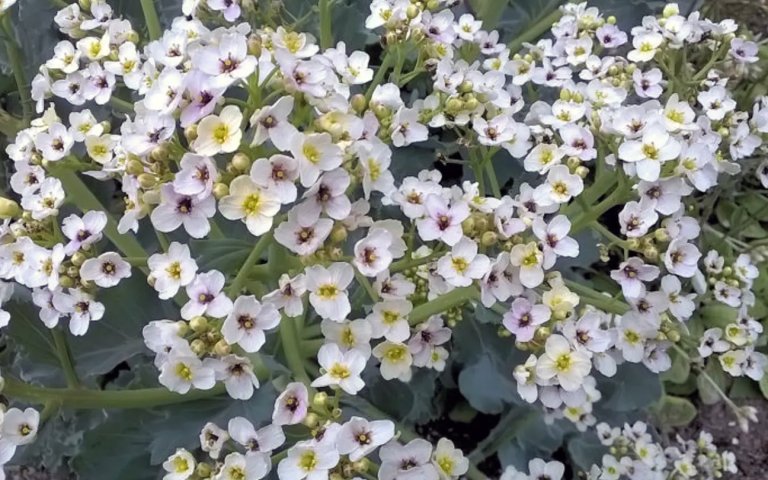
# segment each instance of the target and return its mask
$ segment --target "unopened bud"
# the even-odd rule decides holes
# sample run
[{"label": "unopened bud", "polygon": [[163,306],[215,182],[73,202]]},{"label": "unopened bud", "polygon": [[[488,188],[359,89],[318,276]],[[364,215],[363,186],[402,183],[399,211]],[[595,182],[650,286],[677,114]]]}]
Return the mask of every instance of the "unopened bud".
[{"label": "unopened bud", "polygon": [[354,111],[359,114],[362,114],[365,110],[367,106],[367,102],[365,96],[361,94],[355,94],[351,99],[351,105]]},{"label": "unopened bud", "polygon": [[20,207],[16,201],[7,198],[0,197],[0,218],[5,219],[16,218],[21,215],[22,211]]},{"label": "unopened bud", "polygon": [[341,243],[345,241],[347,237],[347,229],[341,224],[336,224],[333,229],[331,233],[331,241],[334,243]]},{"label": "unopened bud", "polygon": [[317,392],[314,396],[312,402],[314,407],[322,410],[326,407],[328,399],[328,394],[325,392]]},{"label": "unopened bud", "polygon": [[144,173],[138,176],[138,181],[140,185],[144,189],[149,189],[153,187],[157,184],[157,180],[155,176],[148,173]]},{"label": "unopened bud", "polygon": [[679,8],[677,4],[675,3],[670,3],[665,6],[662,14],[664,18],[668,18],[679,14]]},{"label": "unopened bud", "polygon": [[498,234],[493,231],[487,231],[482,234],[481,240],[481,244],[486,247],[494,246],[498,240]]},{"label": "unopened bud", "polygon": [[589,169],[584,166],[580,166],[576,168],[575,173],[577,175],[582,178],[582,179],[587,177],[589,173]]},{"label": "unopened bud", "polygon": [[319,423],[319,418],[317,414],[310,412],[305,417],[302,423],[307,427],[311,429],[313,429],[317,427]]},{"label": "unopened bud", "polygon": [[247,47],[248,45],[248,53],[256,57],[260,57],[262,52],[262,44],[261,37],[256,34],[251,34],[248,38]]},{"label": "unopened bud", "polygon": [[184,133],[185,137],[189,143],[193,142],[194,141],[198,138],[198,133],[197,124],[187,126],[184,130]]},{"label": "unopened bud", "polygon": [[251,165],[251,161],[246,154],[242,153],[243,152],[238,152],[233,156],[231,164],[239,171],[244,172],[249,169]]},{"label": "unopened bud", "polygon": [[213,189],[213,193],[215,198],[219,200],[225,196],[229,195],[229,188],[226,184],[222,183],[215,183]]},{"label": "unopened bud", "polygon": [[207,348],[206,343],[200,339],[196,339],[191,342],[190,347],[195,354],[199,356],[204,354],[207,352]]},{"label": "unopened bud", "polygon": [[169,148],[165,145],[159,145],[153,149],[150,154],[150,159],[154,162],[165,162],[169,157]]},{"label": "unopened bud", "polygon": [[207,330],[208,326],[208,321],[206,317],[200,316],[192,318],[189,324],[192,330],[197,333],[201,333]]}]

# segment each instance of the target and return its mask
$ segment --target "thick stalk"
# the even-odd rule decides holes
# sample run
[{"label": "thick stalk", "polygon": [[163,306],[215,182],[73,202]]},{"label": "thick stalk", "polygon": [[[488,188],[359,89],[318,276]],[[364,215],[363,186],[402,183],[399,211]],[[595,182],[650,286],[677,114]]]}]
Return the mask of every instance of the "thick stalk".
[{"label": "thick stalk", "polygon": [[74,367],[74,364],[71,353],[65,333],[59,328],[53,328],[51,332],[54,342],[56,350],[56,354],[63,370],[67,385],[70,388],[77,388],[81,385]]},{"label": "thick stalk", "polygon": [[172,392],[163,387],[131,390],[103,390],[60,388],[48,388],[33,386],[12,378],[6,378],[3,394],[13,399],[26,401],[31,403],[44,404],[50,401],[58,401],[63,408],[82,409],[104,409],[117,408],[121,409],[148,408],[183,403],[217,396],[225,392],[224,384],[220,384],[209,390],[193,390],[184,395]]},{"label": "thick stalk", "polygon": [[301,349],[301,344],[295,324],[292,318],[283,315],[279,328],[280,332],[281,342],[286,361],[296,380],[300,381],[308,386],[311,382],[304,367],[304,361]]},{"label": "thick stalk", "polygon": [[468,287],[458,288],[436,298],[413,309],[409,317],[409,323],[413,326],[423,322],[433,315],[443,312],[449,309],[465,303],[467,301],[479,298],[479,292],[476,286],[470,286]]},{"label": "thick stalk", "polygon": [[261,237],[257,242],[227,290],[227,294],[231,297],[236,296],[239,292],[247,278],[250,270],[261,257],[262,254],[267,248],[272,241],[273,235],[271,231],[261,236]]},{"label": "thick stalk", "polygon": [[565,280],[565,285],[576,293],[587,303],[601,310],[611,313],[620,315],[625,313],[629,310],[629,306],[625,303],[605,295],[593,289],[571,280]]},{"label": "thick stalk", "polygon": [[551,29],[552,25],[559,20],[562,15],[562,13],[558,7],[556,9],[523,32],[515,37],[516,38],[507,45],[512,55],[519,52],[518,51],[524,43],[532,42]]},{"label": "thick stalk", "polygon": [[19,46],[15,38],[15,34],[9,13],[5,12],[2,19],[2,26],[6,36],[6,48],[9,60],[16,84],[23,113],[22,122],[24,126],[28,125],[32,118],[32,100],[24,69],[24,59]]},{"label": "thick stalk", "polygon": [[369,85],[365,95],[366,103],[370,102],[370,100],[376,87],[383,81],[385,76],[389,69],[394,63],[395,59],[395,55],[392,48],[387,48],[385,55],[370,85]]},{"label": "thick stalk", "polygon": [[158,40],[162,35],[162,31],[158,15],[154,4],[154,0],[140,0],[141,5],[144,15],[149,35],[150,40]]},{"label": "thick stalk", "polygon": [[333,46],[333,37],[331,25],[332,19],[332,10],[331,6],[332,0],[320,0],[319,7],[320,37],[320,46],[323,51]]}]

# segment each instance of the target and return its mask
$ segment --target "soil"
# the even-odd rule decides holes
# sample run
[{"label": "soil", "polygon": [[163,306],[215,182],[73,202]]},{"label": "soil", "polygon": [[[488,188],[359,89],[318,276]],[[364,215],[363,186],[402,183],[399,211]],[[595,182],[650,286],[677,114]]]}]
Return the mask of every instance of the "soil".
[{"label": "soil", "polygon": [[713,435],[714,443],[722,450],[729,450],[734,453],[737,461],[738,473],[726,478],[730,480],[765,480],[768,469],[768,438],[768,400],[755,398],[735,401],[742,406],[747,405],[754,406],[757,410],[758,424],[751,423],[749,433],[742,432],[736,423],[733,414],[723,402],[709,406],[699,404],[699,414],[691,425],[678,431],[683,438],[696,438],[700,431],[706,431]]}]

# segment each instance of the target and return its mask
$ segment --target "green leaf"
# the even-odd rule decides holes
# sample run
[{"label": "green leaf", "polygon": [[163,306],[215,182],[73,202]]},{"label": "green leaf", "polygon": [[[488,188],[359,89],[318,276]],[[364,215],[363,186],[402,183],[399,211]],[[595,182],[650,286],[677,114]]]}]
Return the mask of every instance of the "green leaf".
[{"label": "green leaf", "polygon": [[503,411],[506,404],[519,400],[515,385],[509,378],[509,375],[504,375],[501,371],[500,365],[492,360],[489,355],[482,355],[478,361],[468,366],[460,372],[458,380],[459,388],[462,394],[474,408],[481,412],[489,414],[497,414]]},{"label": "green leaf", "polygon": [[697,415],[697,409],[690,400],[684,398],[671,396],[663,396],[658,405],[654,406],[651,410],[657,420],[658,424],[664,427],[680,427],[688,425]]},{"label": "green leaf", "polygon": [[671,361],[671,365],[670,369],[662,373],[661,377],[663,381],[679,384],[686,382],[690,373],[690,360],[687,358],[681,355],[675,350],[670,350]]},{"label": "green leaf", "polygon": [[601,444],[594,433],[587,433],[572,438],[568,441],[567,450],[572,461],[583,471],[589,471],[592,465],[600,465],[602,456],[607,452],[607,448]]},{"label": "green leaf", "polygon": [[703,403],[709,405],[716,404],[722,400],[722,396],[716,389],[724,392],[727,387],[727,383],[728,379],[720,366],[718,361],[714,358],[709,360],[704,371],[717,386],[717,388],[703,375],[697,376],[697,383],[699,395]]},{"label": "green leaf", "polygon": [[605,401],[600,404],[601,407],[619,412],[632,412],[648,406],[661,397],[662,391],[660,377],[641,364],[624,364],[619,367],[616,375],[605,381],[606,389],[601,388]]},{"label": "green leaf", "polygon": [[709,305],[699,308],[699,315],[703,320],[706,328],[710,328],[717,327],[724,328],[728,325],[735,322],[738,316],[738,309],[718,303]]},{"label": "green leaf", "polygon": [[253,242],[234,238],[227,238],[223,239],[214,239],[192,240],[190,244],[193,255],[202,271],[217,269],[223,272],[236,272],[245,261],[253,248]]},{"label": "green leaf", "polygon": [[760,391],[767,400],[768,398],[768,375],[764,375],[758,383]]},{"label": "green leaf", "polygon": [[437,372],[417,368],[410,382],[406,383],[395,380],[386,381],[381,377],[377,369],[368,369],[364,379],[366,383],[365,397],[372,403],[392,417],[408,423],[423,423],[442,415],[442,406],[434,401],[437,384]]}]

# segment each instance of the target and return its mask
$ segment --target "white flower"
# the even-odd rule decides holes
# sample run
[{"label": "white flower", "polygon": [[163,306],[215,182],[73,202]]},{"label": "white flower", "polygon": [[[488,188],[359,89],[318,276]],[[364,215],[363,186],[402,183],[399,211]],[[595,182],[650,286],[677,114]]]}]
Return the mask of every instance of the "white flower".
[{"label": "white flower", "polygon": [[355,395],[364,387],[364,383],[360,376],[366,364],[366,360],[360,352],[356,350],[349,350],[343,353],[336,344],[325,344],[320,349],[318,353],[318,363],[322,367],[324,374],[313,381],[311,385],[314,387],[320,387],[332,385],[336,385],[350,395]]},{"label": "white flower", "polygon": [[212,158],[205,156],[189,153],[185,153],[181,158],[179,171],[176,173],[172,184],[174,192],[179,195],[195,196],[204,198],[209,196],[212,190],[214,184],[218,178],[218,174],[216,166]]},{"label": "white flower", "polygon": [[538,326],[548,321],[551,316],[551,310],[545,305],[537,304],[533,304],[527,299],[523,297],[518,297],[511,303],[509,311],[503,315],[503,324],[511,333],[515,335],[515,339],[520,342],[528,342],[532,340]]},{"label": "white flower", "polygon": [[380,448],[381,467],[379,473],[379,480],[415,479],[424,480],[436,480],[440,478],[436,469],[431,462],[432,452],[432,446],[428,441],[421,439],[415,439],[403,446],[394,439]]},{"label": "white flower", "polygon": [[354,277],[354,270],[349,264],[337,262],[332,264],[327,268],[317,265],[306,268],[306,286],[310,294],[309,299],[317,314],[324,318],[339,322],[343,321],[351,311],[351,307],[346,290]]},{"label": "white flower", "polygon": [[467,473],[469,466],[469,460],[463,454],[461,450],[454,447],[454,443],[450,440],[446,438],[440,438],[432,456],[432,461],[437,469],[441,479],[448,480],[459,477]]},{"label": "white flower", "polygon": [[246,455],[250,454],[261,453],[269,455],[274,450],[284,444],[286,437],[279,425],[268,425],[256,431],[252,423],[243,417],[235,417],[229,420],[227,429],[231,439],[246,448]]},{"label": "white flower", "polygon": [[380,446],[386,443],[394,437],[395,427],[393,421],[387,420],[369,421],[360,417],[354,416],[343,425],[337,434],[336,439],[336,446],[339,453],[343,455],[348,455],[351,461],[355,462],[361,460]]},{"label": "white flower", "polygon": [[371,323],[366,319],[357,319],[352,321],[341,323],[328,320],[321,321],[321,332],[327,341],[334,343],[343,351],[347,351],[353,349],[360,351],[366,359],[370,357],[371,351],[370,341],[372,337],[372,330]]},{"label": "white flower", "polygon": [[320,218],[304,215],[295,209],[289,211],[287,221],[283,222],[275,229],[274,236],[279,243],[295,253],[302,256],[310,255],[316,251],[323,245],[333,228],[333,220],[325,218]]},{"label": "white flower", "polygon": [[251,168],[250,173],[251,178],[258,184],[265,187],[268,190],[283,204],[293,203],[297,197],[297,190],[295,182],[298,179],[299,173],[296,160],[290,156],[279,154],[275,154],[268,159],[264,158],[258,159],[254,162]]},{"label": "white flower", "polygon": [[186,291],[189,301],[181,308],[181,316],[186,320],[190,320],[195,317],[205,315],[216,318],[221,318],[226,316],[232,311],[232,302],[222,291],[225,281],[224,275],[220,272],[215,270],[209,272],[198,274],[193,282],[186,286]]},{"label": "white flower", "polygon": [[700,92],[697,97],[698,102],[704,109],[708,118],[714,121],[719,121],[724,119],[725,115],[736,109],[736,102],[731,98],[725,87],[721,86],[712,86],[709,90]]},{"label": "white flower", "polygon": [[107,220],[106,213],[99,211],[89,211],[84,214],[82,218],[72,214],[65,218],[62,223],[62,233],[71,240],[65,247],[65,253],[71,255],[81,248],[89,246],[99,241],[102,237],[102,232],[106,226]]},{"label": "white flower", "polygon": [[579,389],[584,379],[591,370],[591,362],[587,353],[577,350],[573,350],[570,344],[563,336],[555,334],[550,336],[545,343],[545,351],[538,360],[536,367],[536,376],[546,380],[556,378],[560,386],[567,391],[574,391]]},{"label": "white flower", "polygon": [[317,480],[328,478],[328,470],[337,465],[339,460],[339,454],[333,445],[319,444],[311,444],[307,442],[299,442],[288,450],[287,457],[278,463],[277,474],[281,480],[300,480],[306,478],[310,480]]},{"label": "white flower", "polygon": [[177,449],[175,453],[170,456],[162,465],[164,470],[169,473],[164,475],[163,480],[185,480],[191,477],[195,473],[196,463],[194,457],[191,453],[184,449]]},{"label": "white flower", "polygon": [[354,247],[354,258],[353,262],[359,271],[364,275],[370,277],[374,277],[386,270],[392,262],[393,258],[390,248],[392,245],[392,235],[388,230],[381,228],[371,228],[365,238],[358,241]]},{"label": "white flower", "polygon": [[695,245],[679,238],[674,240],[668,245],[667,250],[664,256],[664,263],[670,273],[686,278],[690,278],[694,276],[697,271],[697,264],[702,255]]},{"label": "white flower", "polygon": [[302,186],[307,187],[311,187],[317,180],[322,172],[333,170],[341,166],[342,160],[342,150],[333,142],[332,138],[328,133],[306,134],[301,133],[295,135],[292,139],[289,149],[299,164],[299,175]]},{"label": "white flower", "polygon": [[469,217],[469,209],[466,203],[462,202],[457,202],[453,205],[449,207],[447,202],[441,197],[437,195],[431,194],[425,198],[423,204],[427,216],[416,221],[418,232],[423,241],[440,240],[449,245],[454,245],[463,237],[462,222]]},{"label": "white flower", "polygon": [[48,177],[43,180],[38,191],[31,195],[24,196],[21,200],[21,205],[24,210],[30,211],[33,219],[38,220],[42,220],[48,217],[58,214],[58,210],[65,198],[65,193],[62,185],[59,179],[52,177]]},{"label": "white flower", "polygon": [[270,464],[269,459],[261,455],[244,455],[237,452],[234,452],[227,455],[221,468],[213,478],[215,480],[259,480],[265,477],[268,473],[270,469]]},{"label": "white flower", "polygon": [[106,288],[112,287],[118,284],[123,278],[127,278],[131,276],[131,268],[129,264],[121,258],[119,254],[112,252],[102,253],[98,258],[92,258],[85,261],[80,268],[80,275],[83,280],[90,281],[101,287]]},{"label": "white flower", "polygon": [[639,257],[631,257],[620,264],[618,269],[611,271],[611,278],[619,283],[622,289],[623,295],[627,298],[636,298],[640,296],[644,290],[644,286],[643,282],[649,282],[658,278],[660,272],[659,268],[653,265],[647,265]]},{"label": "white flower", "polygon": [[471,285],[473,281],[483,277],[490,266],[490,260],[485,254],[478,254],[478,247],[477,243],[467,237],[462,237],[452,248],[450,253],[440,258],[437,263],[437,272],[450,284],[457,287],[462,287]]},{"label": "white flower", "polygon": [[646,62],[652,60],[658,49],[664,41],[664,37],[660,34],[655,32],[643,32],[634,36],[633,41],[634,50],[630,51],[627,55],[627,59],[633,62]]},{"label": "white flower", "polygon": [[219,115],[210,115],[202,120],[198,125],[197,134],[197,139],[193,142],[192,147],[199,155],[212,156],[222,153],[230,153],[235,151],[239,148],[242,135],[241,125],[243,117],[239,107],[230,105],[223,108]]},{"label": "white flower", "polygon": [[189,246],[172,241],[166,254],[157,253],[148,258],[147,263],[151,271],[150,275],[154,283],[153,285],[155,289],[159,294],[159,299],[169,299],[176,295],[180,287],[190,284],[194,279],[198,268],[196,262],[191,258]]},{"label": "white flower", "polygon": [[261,145],[268,139],[272,142],[277,149],[281,151],[285,151],[290,150],[292,142],[298,131],[290,122],[288,118],[294,107],[294,97],[290,96],[283,96],[277,100],[274,104],[262,108],[256,111],[250,119],[250,125],[256,128],[252,145]]},{"label": "white flower", "polygon": [[211,389],[215,384],[215,374],[213,369],[204,365],[202,361],[196,357],[188,356],[177,356],[171,355],[161,367],[159,379],[160,383],[170,390],[178,393],[185,394],[192,388],[203,390]]},{"label": "white flower", "polygon": [[302,301],[303,296],[306,291],[305,278],[303,274],[299,274],[292,278],[286,274],[282,274],[278,280],[279,288],[263,297],[263,302],[272,304],[278,309],[283,309],[284,314],[290,317],[295,317],[301,315],[304,309]]},{"label": "white flower", "polygon": [[413,358],[407,345],[400,343],[392,342],[387,340],[377,345],[373,350],[373,355],[381,361],[380,369],[382,377],[386,380],[390,380],[396,378],[404,382],[408,382],[411,379],[412,373],[411,367],[413,362]]},{"label": "white flower", "polygon": [[278,397],[275,402],[272,417],[272,421],[277,425],[294,425],[299,423],[303,420],[307,413],[308,403],[308,393],[307,388],[302,382],[293,382],[288,384],[284,390]]},{"label": "white flower", "polygon": [[[245,79],[253,73],[257,65],[257,59],[249,54],[245,36],[238,33],[225,33],[219,39],[218,44],[213,44],[196,50],[192,57],[193,65],[206,74],[214,77],[214,82],[216,86],[226,87],[239,80]],[[239,124],[235,127],[239,130]]]},{"label": "white flower", "polygon": [[204,426],[199,436],[199,439],[202,451],[207,453],[213,459],[218,459],[225,444],[229,440],[229,436],[228,432],[212,422],[208,422]]},{"label": "white flower", "polygon": [[404,342],[410,335],[410,328],[407,317],[413,308],[411,302],[399,299],[397,300],[387,300],[374,304],[371,313],[366,319],[370,322],[372,338],[379,338],[383,337],[393,342]]},{"label": "white flower", "polygon": [[528,288],[535,288],[543,282],[544,278],[543,264],[544,260],[544,255],[535,242],[515,245],[510,252],[510,264],[520,268],[519,277],[521,284]]},{"label": "white flower", "polygon": [[546,182],[536,188],[534,192],[534,198],[537,203],[545,206],[555,204],[565,203],[581,193],[583,189],[583,181],[579,175],[571,174],[568,167],[564,165],[555,165],[549,171]]},{"label": "white flower", "polygon": [[273,223],[273,217],[280,211],[280,202],[270,191],[257,184],[248,176],[243,175],[236,178],[231,182],[228,195],[222,198],[219,204],[219,208],[223,216],[230,220],[243,220],[251,234],[259,236],[269,231]]},{"label": "white flower", "polygon": [[62,314],[70,316],[69,328],[72,334],[77,336],[84,335],[87,331],[90,322],[99,320],[103,317],[105,310],[104,305],[94,300],[92,296],[85,292],[75,289],[70,289],[67,294],[60,292],[55,292],[52,298],[52,303],[56,309]]},{"label": "white flower", "polygon": [[299,215],[313,218],[317,218],[323,213],[334,220],[342,220],[349,216],[351,209],[351,202],[345,194],[352,180],[349,175],[342,167],[324,173],[317,180],[303,195],[304,201],[298,207]]},{"label": "white flower", "polygon": [[182,225],[188,234],[193,238],[204,238],[210,231],[210,225],[208,219],[214,216],[216,212],[215,199],[211,196],[200,197],[181,195],[176,192],[173,185],[167,184],[161,188],[161,203],[152,211],[150,218],[155,229],[161,232],[172,232]]},{"label": "white flower", "polygon": [[549,224],[545,223],[541,217],[536,217],[533,222],[532,227],[532,231],[541,242],[543,249],[544,259],[543,264],[544,268],[548,269],[554,266],[557,257],[577,257],[579,254],[579,246],[577,241],[567,235],[571,228],[571,223],[565,215],[558,215],[550,220]]},{"label": "white flower", "polygon": [[233,307],[222,326],[222,333],[226,342],[230,344],[238,344],[248,353],[258,352],[265,342],[265,331],[277,327],[280,322],[280,314],[274,306],[268,303],[262,304],[252,295],[238,297],[235,301]]},{"label": "white flower", "polygon": [[643,180],[652,182],[659,179],[662,163],[677,158],[681,151],[681,144],[673,139],[662,125],[654,124],[646,128],[640,141],[626,141],[619,146],[619,158],[626,161],[635,163],[638,177]]}]

